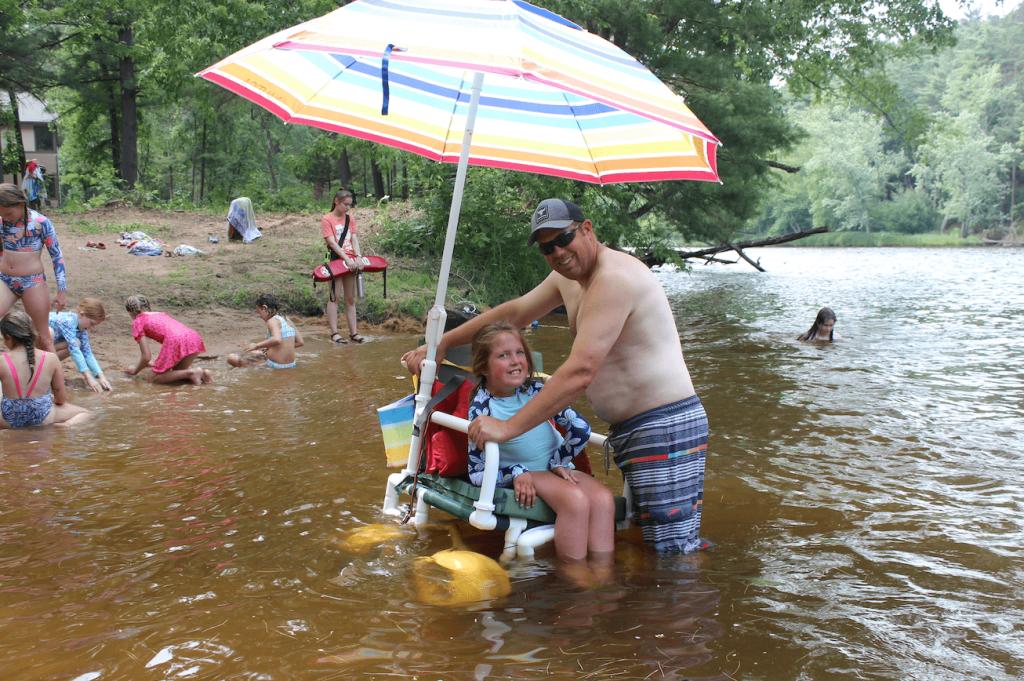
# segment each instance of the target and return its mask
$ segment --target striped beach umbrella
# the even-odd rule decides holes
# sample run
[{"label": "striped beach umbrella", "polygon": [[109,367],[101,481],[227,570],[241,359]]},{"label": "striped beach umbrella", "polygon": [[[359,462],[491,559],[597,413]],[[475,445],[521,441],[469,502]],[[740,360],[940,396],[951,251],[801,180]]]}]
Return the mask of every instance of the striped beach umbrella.
[{"label": "striped beach umbrella", "polygon": [[612,44],[543,9],[514,0],[358,0],[324,16],[274,34],[204,70],[199,75],[265,107],[286,122],[304,124],[396,147],[439,161],[457,162],[461,154],[474,72],[486,72],[486,85],[480,100],[468,162],[473,165],[520,170],[602,184],[677,179],[718,181],[715,159],[717,140],[680,98],[636,60]]},{"label": "striped beach umbrella", "polygon": [[[446,320],[444,305],[468,164],[517,170],[598,183],[692,180],[718,181],[716,162],[717,139],[670,89],[633,58],[610,43],[555,14],[521,0],[356,0],[326,15],[269,36],[196,74],[259,104],[287,122],[303,124],[403,149],[439,161],[459,162],[435,301],[429,314],[426,338],[428,348],[415,407],[416,432],[421,432],[436,371],[435,354]],[[418,464],[419,436],[413,436],[405,472],[415,471]]]}]

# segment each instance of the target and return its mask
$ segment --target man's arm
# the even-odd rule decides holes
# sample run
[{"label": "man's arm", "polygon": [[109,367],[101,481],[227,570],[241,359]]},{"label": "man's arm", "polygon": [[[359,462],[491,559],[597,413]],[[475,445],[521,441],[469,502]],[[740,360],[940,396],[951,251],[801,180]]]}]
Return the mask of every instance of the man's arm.
[{"label": "man's arm", "polygon": [[[523,296],[509,301],[478,316],[466,323],[444,334],[438,347],[438,359],[443,358],[448,349],[471,343],[475,333],[485,325],[495,321],[507,321],[518,328],[523,328],[534,320],[540,318],[563,303],[562,297],[554,278],[559,275],[552,273],[539,285]],[[427,346],[423,345],[403,355],[402,361],[411,373],[419,377],[422,363],[426,356]]]},{"label": "man's arm", "polygon": [[628,278],[617,273],[606,276],[591,286],[583,300],[576,337],[568,360],[549,378],[542,390],[507,422],[481,416],[469,426],[469,438],[479,446],[488,441],[505,442],[526,432],[552,417],[570,405],[583,395],[618,338],[636,300],[636,295]]}]

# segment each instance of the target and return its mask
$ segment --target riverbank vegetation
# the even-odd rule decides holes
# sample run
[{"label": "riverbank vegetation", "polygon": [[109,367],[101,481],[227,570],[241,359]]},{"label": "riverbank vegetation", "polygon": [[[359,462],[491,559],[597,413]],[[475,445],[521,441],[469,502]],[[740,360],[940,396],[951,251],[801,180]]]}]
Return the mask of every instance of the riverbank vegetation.
[{"label": "riverbank vegetation", "polygon": [[[451,277],[457,294],[479,304],[494,304],[532,288],[548,271],[543,260],[522,241],[532,206],[547,196],[562,196],[580,203],[606,243],[635,249],[655,263],[675,260],[672,244],[720,242],[745,234],[773,235],[825,225],[838,234],[813,237],[806,245],[875,243],[1014,238],[1018,218],[1024,139],[1024,72],[1016,55],[1024,38],[1024,8],[997,20],[975,14],[957,25],[927,0],[892,0],[869,9],[852,0],[807,3],[664,1],[546,0],[538,3],[617,43],[668,83],[723,142],[718,157],[722,183],[678,182],[598,186],[522,173],[470,168]],[[0,45],[0,92],[30,92],[46,100],[58,115],[62,203],[66,211],[84,211],[111,203],[223,216],[231,199],[248,195],[258,212],[316,216],[329,210],[331,193],[339,187],[351,187],[366,205],[378,207],[376,247],[396,262],[423,263],[394,270],[396,297],[405,271],[414,290],[440,259],[455,169],[380,145],[303,126],[285,125],[261,108],[192,74],[260,38],[335,8],[325,0],[122,1],[115,7],[89,0],[0,0],[0,20],[11,39]],[[2,150],[6,173],[20,173],[26,154],[16,136],[8,134]],[[373,318],[393,314],[398,303],[370,298],[361,308]],[[19,118],[16,105],[1,107],[8,132]],[[209,294],[208,298],[229,304],[248,295]],[[405,304],[414,317],[424,296],[417,292]],[[315,301],[296,290],[295,304],[311,309]],[[319,247],[311,243],[302,268],[318,259]],[[399,199],[413,208],[396,212],[388,208]]]}]

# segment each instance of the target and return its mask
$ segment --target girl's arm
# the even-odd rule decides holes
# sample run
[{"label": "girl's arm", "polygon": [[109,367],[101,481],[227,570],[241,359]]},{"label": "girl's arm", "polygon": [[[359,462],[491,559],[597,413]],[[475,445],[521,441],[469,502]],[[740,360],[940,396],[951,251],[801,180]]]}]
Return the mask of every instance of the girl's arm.
[{"label": "girl's arm", "polygon": [[573,468],[572,461],[578,454],[584,450],[591,433],[591,428],[588,422],[571,408],[568,407],[554,416],[555,423],[567,431],[562,442],[552,457],[549,463],[549,468],[564,467]]},{"label": "girl's arm", "polygon": [[146,336],[143,336],[139,338],[140,353],[141,355],[139,363],[136,367],[130,367],[124,371],[130,375],[136,375],[151,364],[151,355]]},{"label": "girl's arm", "polygon": [[42,239],[52,260],[55,278],[57,282],[58,290],[53,302],[57,304],[58,310],[62,310],[66,304],[66,291],[67,287],[66,278],[65,264],[53,224],[48,218],[44,218],[42,226]]},{"label": "girl's arm", "polygon": [[[485,453],[470,440],[469,445],[469,476],[472,483],[477,486],[482,486],[485,467]],[[518,464],[507,467],[501,467],[499,459],[499,468],[497,474],[497,486],[508,488],[513,487],[514,480],[521,474],[528,472],[524,467]],[[478,415],[489,415],[489,395],[485,389],[480,389],[469,407],[468,419],[471,423]]]},{"label": "girl's arm", "polygon": [[102,372],[91,350],[87,333],[77,331],[77,316],[75,316],[75,325],[73,329],[67,329],[62,326],[62,331],[71,357],[75,363],[76,367],[83,376],[90,389],[97,393],[102,392],[103,386],[95,379],[94,375],[98,378],[102,377]]},{"label": "girl's arm", "polygon": [[283,342],[281,336],[281,325],[279,320],[272,316],[267,322],[268,331],[270,332],[271,337],[261,342],[255,343],[250,343],[247,347],[246,352],[252,352],[256,350],[280,346]]},{"label": "girl's arm", "polygon": [[361,252],[357,234],[352,231],[351,238],[351,243],[353,252],[355,255],[355,269],[361,271],[363,267]]},{"label": "girl's arm", "polygon": [[61,364],[59,359],[55,354],[46,352],[43,356],[51,356],[55,367],[51,379],[51,390],[53,398],[54,405],[63,405],[67,401]]}]

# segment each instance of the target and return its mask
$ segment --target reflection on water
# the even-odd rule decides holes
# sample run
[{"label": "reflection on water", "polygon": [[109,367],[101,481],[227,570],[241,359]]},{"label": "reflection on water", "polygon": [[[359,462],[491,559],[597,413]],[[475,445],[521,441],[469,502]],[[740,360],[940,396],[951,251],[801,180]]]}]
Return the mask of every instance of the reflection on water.
[{"label": "reflection on water", "polygon": [[[1020,617],[1022,573],[1022,325],[1024,321],[1024,254],[1008,250],[766,249],[760,256],[766,275],[741,265],[660,274],[670,295],[695,383],[712,420],[703,533],[718,545],[700,557],[657,558],[641,549],[637,532],[619,534],[616,587],[590,592],[572,587],[553,576],[551,552],[511,569],[512,594],[472,609],[421,606],[405,583],[416,559],[453,546],[447,525],[408,528],[364,551],[345,543],[347,531],[388,521],[379,513],[387,473],[374,409],[412,391],[397,359],[416,339],[384,337],[364,346],[340,348],[314,338],[300,353],[296,372],[214,368],[218,382],[205,388],[152,386],[125,378],[108,397],[75,396],[100,416],[78,428],[0,432],[0,679],[335,679],[396,676],[463,679],[562,677],[593,679],[1020,678],[1024,670]],[[549,370],[565,358],[570,345],[563,319],[552,318],[531,334]],[[835,309],[844,341],[830,346],[795,342],[823,304]],[[469,548],[497,557],[501,539],[460,526]],[[617,491],[622,485],[615,470],[598,476]]]}]

